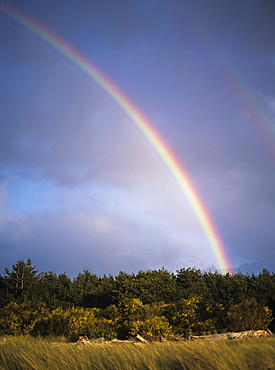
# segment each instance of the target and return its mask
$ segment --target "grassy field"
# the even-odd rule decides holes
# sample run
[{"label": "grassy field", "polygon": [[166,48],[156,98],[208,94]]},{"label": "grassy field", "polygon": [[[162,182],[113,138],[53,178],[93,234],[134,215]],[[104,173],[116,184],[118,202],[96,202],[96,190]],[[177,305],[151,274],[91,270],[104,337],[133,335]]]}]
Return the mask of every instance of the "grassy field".
[{"label": "grassy field", "polygon": [[226,369],[230,370],[239,369],[275,369],[275,338],[247,338],[239,340],[209,341],[182,342],[178,343],[174,342],[145,344],[110,344],[74,345],[67,343],[57,342],[53,343],[53,340],[46,340],[31,338],[18,338],[10,337],[4,341],[0,341],[0,369],[18,370],[20,369],[35,370],[49,369],[54,370],[68,369],[75,370],[83,369],[118,370],[129,369],[156,370],[165,369],[169,370],[186,369],[212,369]]}]

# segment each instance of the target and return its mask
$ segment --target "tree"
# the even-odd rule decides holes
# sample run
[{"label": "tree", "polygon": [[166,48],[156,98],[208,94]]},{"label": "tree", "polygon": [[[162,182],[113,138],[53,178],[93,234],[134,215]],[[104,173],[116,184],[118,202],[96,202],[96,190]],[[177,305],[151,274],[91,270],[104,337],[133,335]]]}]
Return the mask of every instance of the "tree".
[{"label": "tree", "polygon": [[11,271],[5,267],[5,275],[3,278],[2,284],[4,284],[5,288],[6,295],[4,299],[5,302],[14,301],[20,303],[24,301],[27,297],[31,298],[35,289],[35,285],[38,281],[41,275],[38,272],[30,259],[28,259],[26,263],[24,260],[19,259],[12,267]]},{"label": "tree", "polygon": [[150,270],[145,272],[140,270],[135,277],[137,297],[141,299],[144,304],[147,304],[157,302],[167,302],[165,303],[178,300],[177,287],[174,274],[163,268],[156,270]]},{"label": "tree", "polygon": [[103,309],[107,307],[115,301],[114,297],[116,293],[114,287],[114,279],[112,275],[108,276],[99,277],[95,274],[90,272],[90,271],[86,269],[74,279],[72,285],[72,292],[71,292],[74,302],[78,306],[87,307],[95,307]]},{"label": "tree", "polygon": [[187,269],[183,268],[177,271],[176,280],[177,285],[180,297],[181,298],[187,299],[191,299],[193,297],[202,297],[207,291],[207,286],[206,286],[204,281],[202,272],[198,269],[193,268],[189,268]]}]

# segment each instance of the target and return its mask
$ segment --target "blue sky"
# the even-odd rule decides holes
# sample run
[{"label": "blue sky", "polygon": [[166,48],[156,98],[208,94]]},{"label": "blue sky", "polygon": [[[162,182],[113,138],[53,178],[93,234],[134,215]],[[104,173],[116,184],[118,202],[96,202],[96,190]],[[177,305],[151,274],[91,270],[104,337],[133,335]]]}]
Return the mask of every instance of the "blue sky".
[{"label": "blue sky", "polygon": [[15,1],[3,0],[0,6],[0,266],[1,272],[19,259],[31,258],[41,271],[67,272],[72,277],[86,268],[98,274],[115,274],[122,270],[128,272],[164,267],[172,271],[184,267],[216,270],[218,266],[207,239],[191,207],[150,145],[129,119],[94,82],[50,47],[1,12],[1,5],[12,5],[56,34],[103,71],[150,120],[172,149],[192,179],[220,234],[234,269],[256,274],[263,268],[275,271],[274,253],[275,235],[275,81],[275,5],[273,0],[214,1],[206,0],[185,1],[167,0],[41,1],[27,0]]}]

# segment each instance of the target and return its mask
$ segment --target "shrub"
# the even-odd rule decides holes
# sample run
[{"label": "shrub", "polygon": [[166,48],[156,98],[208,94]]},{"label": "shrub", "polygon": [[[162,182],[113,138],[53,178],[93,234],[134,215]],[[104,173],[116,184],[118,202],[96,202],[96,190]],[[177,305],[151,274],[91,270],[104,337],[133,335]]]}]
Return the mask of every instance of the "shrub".
[{"label": "shrub", "polygon": [[240,331],[253,330],[264,329],[269,325],[272,320],[272,310],[262,304],[258,303],[255,298],[250,299],[252,300],[247,300],[231,307],[228,312],[227,318],[227,322],[228,330],[233,331]]}]

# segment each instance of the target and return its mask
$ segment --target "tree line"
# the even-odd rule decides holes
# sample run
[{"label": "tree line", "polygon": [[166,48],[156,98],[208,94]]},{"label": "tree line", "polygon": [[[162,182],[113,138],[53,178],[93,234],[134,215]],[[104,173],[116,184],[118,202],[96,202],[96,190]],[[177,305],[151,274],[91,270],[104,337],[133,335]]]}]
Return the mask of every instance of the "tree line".
[{"label": "tree line", "polygon": [[121,271],[115,276],[98,276],[86,269],[71,280],[65,273],[57,275],[54,271],[39,272],[29,258],[27,261],[19,260],[13,265],[11,270],[5,267],[5,273],[0,276],[0,335],[64,336],[71,340],[76,340],[80,334],[93,338],[104,337],[108,339],[116,338],[125,339],[137,334],[151,336],[168,336],[178,334],[191,334],[196,335],[268,328],[273,332],[275,324],[272,315],[275,308],[275,274],[265,269],[258,275],[250,275],[239,272],[231,275],[208,271],[204,272],[195,268],[182,268],[173,273],[164,268],[129,274]]}]

